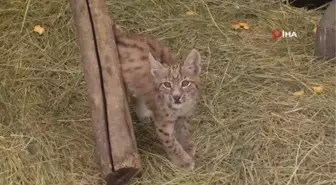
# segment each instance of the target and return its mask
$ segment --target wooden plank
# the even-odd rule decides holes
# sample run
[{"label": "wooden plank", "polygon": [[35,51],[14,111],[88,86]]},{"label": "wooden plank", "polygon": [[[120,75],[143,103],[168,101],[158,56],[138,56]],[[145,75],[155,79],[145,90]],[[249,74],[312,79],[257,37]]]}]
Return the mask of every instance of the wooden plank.
[{"label": "wooden plank", "polygon": [[71,6],[73,12],[77,30],[77,34],[81,52],[84,71],[92,113],[92,122],[97,144],[97,153],[103,177],[107,180],[109,184],[125,184],[135,176],[140,175],[141,163],[134,134],[123,83],[120,72],[120,66],[116,44],[112,27],[112,23],[105,0],[70,0]]},{"label": "wooden plank", "polygon": [[84,72],[84,76],[88,92],[88,99],[91,106],[91,114],[93,130],[95,138],[96,146],[96,154],[98,158],[99,163],[101,167],[102,175],[105,176],[112,172],[112,163],[110,153],[110,146],[108,138],[107,126],[105,124],[106,122],[104,112],[103,94],[101,88],[100,73],[96,54],[94,41],[89,14],[87,9],[87,5],[85,0],[72,0],[70,1],[72,12],[73,12],[76,28],[77,38],[80,48],[81,55],[82,65]]},{"label": "wooden plank", "polygon": [[329,60],[333,60],[335,63],[336,51],[336,16],[335,18],[336,10],[336,2],[335,0],[330,3],[323,16],[319,22],[317,27],[316,38],[316,42],[315,53],[319,58]]}]

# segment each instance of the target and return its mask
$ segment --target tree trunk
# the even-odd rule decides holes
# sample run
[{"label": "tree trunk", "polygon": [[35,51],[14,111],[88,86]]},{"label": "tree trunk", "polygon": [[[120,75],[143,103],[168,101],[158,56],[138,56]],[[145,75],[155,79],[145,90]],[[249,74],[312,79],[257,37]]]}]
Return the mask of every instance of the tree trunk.
[{"label": "tree trunk", "polygon": [[112,27],[112,23],[105,0],[70,0],[71,7],[74,17],[76,28],[78,41],[81,53],[85,79],[88,91],[88,95],[91,107],[92,123],[96,141],[96,152],[101,168],[102,175],[108,182],[108,184],[125,184],[134,176],[140,175],[141,164],[133,131],[132,122],[129,111],[122,78],[120,72],[120,66],[115,39]]}]

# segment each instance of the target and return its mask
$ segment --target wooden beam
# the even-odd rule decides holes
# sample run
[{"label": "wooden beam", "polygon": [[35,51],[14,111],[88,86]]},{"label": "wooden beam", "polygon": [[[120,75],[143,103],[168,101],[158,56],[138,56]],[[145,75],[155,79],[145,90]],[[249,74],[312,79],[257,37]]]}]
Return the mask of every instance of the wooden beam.
[{"label": "wooden beam", "polygon": [[110,185],[124,184],[128,182],[132,177],[140,175],[141,163],[137,148],[135,137],[133,131],[132,122],[129,111],[122,78],[120,72],[120,66],[115,39],[112,27],[112,23],[105,0],[70,0],[71,9],[73,13],[76,27],[77,38],[80,48],[85,79],[88,91],[88,95],[91,107],[92,121],[93,130],[95,135],[97,156],[101,169],[102,175]]},{"label": "wooden beam", "polygon": [[335,18],[336,10],[336,0],[333,0],[329,5],[324,14],[320,20],[317,26],[316,38],[315,49],[315,55],[321,59],[328,60],[332,60],[330,61],[336,62],[336,16]]}]

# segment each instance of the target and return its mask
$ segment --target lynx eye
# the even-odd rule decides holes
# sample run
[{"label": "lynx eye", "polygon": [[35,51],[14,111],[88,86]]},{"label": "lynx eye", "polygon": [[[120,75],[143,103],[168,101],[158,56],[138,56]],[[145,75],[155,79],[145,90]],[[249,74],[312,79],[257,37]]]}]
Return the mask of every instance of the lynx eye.
[{"label": "lynx eye", "polygon": [[171,83],[167,82],[164,82],[163,85],[165,88],[171,88]]},{"label": "lynx eye", "polygon": [[190,82],[185,80],[186,81],[184,81],[181,83],[182,87],[186,87],[190,85]]}]

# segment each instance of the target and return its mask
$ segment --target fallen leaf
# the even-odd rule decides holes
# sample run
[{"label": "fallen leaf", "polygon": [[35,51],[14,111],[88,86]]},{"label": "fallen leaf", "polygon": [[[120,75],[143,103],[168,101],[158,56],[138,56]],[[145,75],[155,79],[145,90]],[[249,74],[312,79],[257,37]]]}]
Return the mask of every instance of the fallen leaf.
[{"label": "fallen leaf", "polygon": [[248,30],[249,28],[248,24],[246,23],[233,23],[232,26],[232,28],[236,30],[241,29],[243,29]]},{"label": "fallen leaf", "polygon": [[190,10],[185,13],[187,16],[192,16],[196,14],[192,11]]},{"label": "fallen leaf", "polygon": [[293,93],[293,95],[299,97],[304,95],[304,91],[300,90],[302,91],[297,91]]},{"label": "fallen leaf", "polygon": [[315,34],[317,30],[317,25],[315,24],[313,31]]},{"label": "fallen leaf", "polygon": [[312,86],[312,90],[317,94],[319,94],[323,93],[323,87],[321,86]]},{"label": "fallen leaf", "polygon": [[240,23],[240,26],[244,28],[242,29],[248,30],[249,28],[248,24],[246,23]]},{"label": "fallen leaf", "polygon": [[232,28],[236,30],[240,28],[240,24],[238,23],[233,23],[232,26]]},{"label": "fallen leaf", "polygon": [[35,26],[33,31],[34,31],[40,34],[41,35],[44,33],[45,29],[39,25],[38,25],[36,26]]}]

